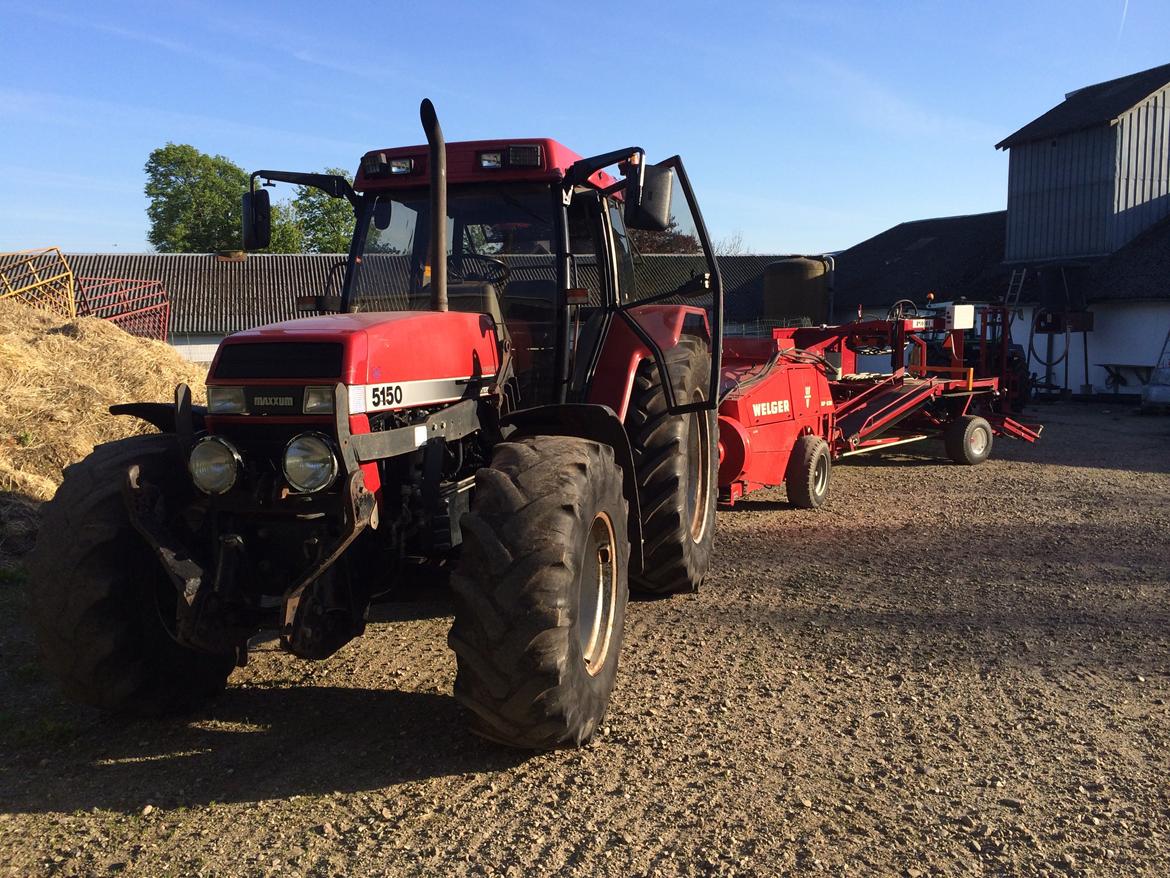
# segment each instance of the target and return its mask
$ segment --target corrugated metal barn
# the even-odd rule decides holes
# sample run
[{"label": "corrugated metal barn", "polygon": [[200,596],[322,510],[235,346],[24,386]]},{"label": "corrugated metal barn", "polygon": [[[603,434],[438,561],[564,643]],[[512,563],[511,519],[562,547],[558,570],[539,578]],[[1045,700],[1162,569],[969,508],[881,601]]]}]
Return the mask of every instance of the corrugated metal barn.
[{"label": "corrugated metal barn", "polygon": [[[1012,267],[1029,267],[1038,280],[1039,304],[1055,310],[1088,308],[1093,313],[1094,329],[1088,336],[1087,363],[1083,339],[1075,334],[1069,341],[1067,355],[1068,390],[1079,390],[1085,382],[1098,391],[1117,384],[1117,377],[1128,382],[1119,389],[1136,392],[1143,369],[1155,363],[1170,325],[1170,276],[1165,271],[1165,252],[1170,237],[1170,64],[1069,92],[1065,100],[997,144],[997,148],[1010,150],[1005,260]],[[1052,375],[1055,382],[1063,384],[1066,369],[1062,362]],[[1054,342],[1054,356],[1064,352],[1065,338]]]},{"label": "corrugated metal barn", "polygon": [[1070,92],[1064,101],[997,144],[995,148],[1009,150],[1008,210],[1005,258],[1008,263],[1100,257],[1112,253],[1170,213],[1170,65],[1164,66]]}]

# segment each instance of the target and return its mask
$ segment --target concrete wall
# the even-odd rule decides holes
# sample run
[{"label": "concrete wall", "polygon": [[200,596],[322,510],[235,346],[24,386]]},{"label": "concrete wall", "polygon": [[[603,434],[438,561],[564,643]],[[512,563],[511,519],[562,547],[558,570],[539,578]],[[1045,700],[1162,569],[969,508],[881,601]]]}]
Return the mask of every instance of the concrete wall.
[{"label": "concrete wall", "polygon": [[[1092,304],[1090,309],[1094,315],[1094,330],[1088,334],[1089,381],[1095,393],[1112,393],[1115,389],[1107,385],[1107,372],[1098,364],[1105,363],[1153,366],[1157,361],[1170,328],[1170,301],[1114,302]],[[1079,393],[1084,380],[1084,356],[1082,335],[1073,333],[1070,337],[1072,347],[1068,362],[1068,386],[1075,393]],[[1023,318],[1013,322],[1012,338],[1027,350],[1034,309],[1026,306]],[[1139,393],[1141,388],[1131,372],[1125,372],[1129,385],[1119,389],[1124,393]],[[1065,379],[1065,363],[1061,362],[1053,369],[1054,382],[1063,386]],[[1054,356],[1059,358],[1065,347],[1065,336],[1059,335],[1054,338]],[[1046,340],[1044,336],[1035,336],[1035,349],[1042,356],[1046,356]],[[1033,359],[1030,370],[1042,380],[1045,372],[1044,366]]]},{"label": "concrete wall", "polygon": [[170,343],[184,358],[197,363],[210,364],[215,354],[218,345],[224,336],[220,335],[179,335],[171,334]]}]

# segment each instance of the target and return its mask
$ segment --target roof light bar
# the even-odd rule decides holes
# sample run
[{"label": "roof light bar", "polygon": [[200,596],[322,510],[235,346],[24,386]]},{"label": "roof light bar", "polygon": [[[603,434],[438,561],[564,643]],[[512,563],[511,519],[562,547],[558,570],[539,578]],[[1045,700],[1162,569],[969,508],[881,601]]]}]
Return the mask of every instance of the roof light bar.
[{"label": "roof light bar", "polygon": [[504,148],[488,150],[477,154],[477,163],[479,168],[489,170],[498,170],[508,168],[541,168],[543,164],[543,150],[541,144],[515,144]]},{"label": "roof light bar", "polygon": [[540,144],[525,144],[521,145],[512,145],[508,147],[508,164],[512,167],[526,167],[539,168],[542,164],[542,150]]},{"label": "roof light bar", "polygon": [[384,152],[366,155],[362,161],[362,173],[368,178],[373,178],[414,174],[418,166],[414,157],[404,157],[388,158]]}]

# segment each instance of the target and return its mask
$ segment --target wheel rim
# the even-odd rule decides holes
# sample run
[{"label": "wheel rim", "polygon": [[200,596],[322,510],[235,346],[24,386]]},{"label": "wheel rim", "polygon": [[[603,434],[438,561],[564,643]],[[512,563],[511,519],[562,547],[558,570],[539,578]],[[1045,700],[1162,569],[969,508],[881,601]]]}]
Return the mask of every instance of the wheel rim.
[{"label": "wheel rim", "polygon": [[586,544],[584,561],[580,579],[580,592],[576,625],[578,638],[587,672],[595,676],[605,665],[612,639],[619,581],[615,534],[612,522],[606,513],[598,513],[591,526]]},{"label": "wheel rim", "polygon": [[[711,451],[709,420],[705,412],[694,412],[688,435],[688,459],[691,463],[689,490],[687,500],[687,510],[689,514],[691,540],[697,543],[701,541],[707,529],[709,514],[708,494],[710,489]],[[704,397],[701,391],[696,390],[692,398],[692,402],[702,402]]]},{"label": "wheel rim", "polygon": [[988,442],[986,431],[981,428],[974,429],[968,438],[968,446],[972,454],[977,457],[983,455],[987,448]]},{"label": "wheel rim", "polygon": [[827,487],[829,472],[829,464],[827,456],[823,454],[818,457],[815,467],[814,474],[814,493],[818,496],[823,495]]}]

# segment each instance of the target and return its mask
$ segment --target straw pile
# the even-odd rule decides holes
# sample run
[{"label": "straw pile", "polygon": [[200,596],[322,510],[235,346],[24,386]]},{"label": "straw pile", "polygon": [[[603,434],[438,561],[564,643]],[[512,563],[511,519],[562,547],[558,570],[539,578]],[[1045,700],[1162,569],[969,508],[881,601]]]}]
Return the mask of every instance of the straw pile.
[{"label": "straw pile", "polygon": [[11,301],[0,300],[0,554],[16,555],[27,549],[35,530],[36,506],[54,494],[64,467],[88,455],[94,445],[154,429],[132,418],[110,416],[106,407],[117,402],[172,400],[176,383],[187,381],[197,396],[203,393],[204,368],[185,361],[167,344],[134,337],[108,322],[89,317],[73,321]]}]

